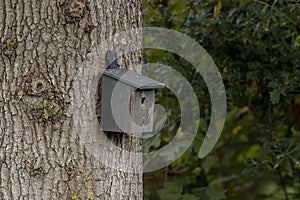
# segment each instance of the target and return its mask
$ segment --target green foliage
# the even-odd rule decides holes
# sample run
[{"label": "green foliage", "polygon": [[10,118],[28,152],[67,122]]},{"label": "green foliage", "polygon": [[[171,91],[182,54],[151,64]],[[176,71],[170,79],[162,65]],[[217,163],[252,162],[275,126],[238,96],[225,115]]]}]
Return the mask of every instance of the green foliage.
[{"label": "green foliage", "polygon": [[226,199],[225,192],[212,187],[193,188],[193,189],[190,194],[186,193],[184,193],[184,186],[182,183],[178,182],[167,182],[164,187],[156,191],[160,199],[169,200],[217,200],[221,200]]},{"label": "green foliage", "polygon": [[270,93],[270,100],[272,103],[273,104],[277,104],[278,103],[280,99],[281,91],[280,89],[275,89],[271,92]]},{"label": "green foliage", "polygon": [[41,101],[38,105],[42,110],[43,108],[43,118],[47,120],[48,120],[49,116],[49,114],[47,110],[47,107],[48,101],[44,99],[42,103]]},{"label": "green foliage", "polygon": [[[300,5],[298,0],[268,0],[264,1],[252,0],[231,1],[227,0],[211,0],[207,1],[197,0],[190,1],[156,0],[143,0],[143,6],[144,26],[156,26],[168,28],[182,32],[198,41],[210,54],[220,70],[225,84],[228,103],[228,111],[225,127],[221,138],[211,155],[201,160],[197,157],[197,153],[202,143],[210,118],[210,101],[206,86],[200,77],[186,61],[177,56],[167,52],[152,50],[144,50],[145,62],[160,62],[173,67],[188,79],[197,94],[201,112],[199,122],[199,129],[193,145],[186,154],[166,169],[163,176],[157,181],[161,183],[150,188],[150,181],[145,180],[145,199],[165,199],[169,198],[178,199],[225,199],[225,194],[228,199],[300,199],[300,193],[300,94]],[[166,90],[162,90],[158,95],[158,99],[168,112],[168,117],[166,125],[158,135],[145,141],[145,151],[151,151],[160,148],[168,143],[176,133],[180,120],[179,106],[175,96]],[[151,179],[153,175],[145,175]]]},{"label": "green foliage", "polygon": [[199,194],[200,199],[211,200],[221,200],[226,199],[225,192],[226,191],[219,191],[213,188],[207,187],[202,187],[204,188],[196,189],[193,191],[197,193],[198,194]]},{"label": "green foliage", "polygon": [[176,183],[169,182],[165,185],[165,189],[161,189],[157,191],[158,194],[161,199],[172,200],[178,200],[182,199],[182,193],[183,189],[182,185],[180,185]]}]

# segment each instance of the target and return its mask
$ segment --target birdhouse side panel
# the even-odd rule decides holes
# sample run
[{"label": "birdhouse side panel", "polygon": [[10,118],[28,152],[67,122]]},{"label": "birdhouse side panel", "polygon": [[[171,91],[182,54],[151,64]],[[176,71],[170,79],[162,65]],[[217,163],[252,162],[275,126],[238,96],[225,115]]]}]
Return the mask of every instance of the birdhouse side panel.
[{"label": "birdhouse side panel", "polygon": [[129,132],[130,128],[130,95],[132,90],[134,90],[130,86],[120,82],[112,78],[103,75],[102,84],[102,98],[101,121],[101,126],[104,131],[119,132]]}]

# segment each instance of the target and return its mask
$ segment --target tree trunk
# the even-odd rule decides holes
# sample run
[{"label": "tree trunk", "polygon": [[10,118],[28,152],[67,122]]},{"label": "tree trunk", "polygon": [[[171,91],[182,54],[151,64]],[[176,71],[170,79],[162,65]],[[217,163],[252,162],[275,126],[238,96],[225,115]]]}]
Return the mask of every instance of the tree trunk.
[{"label": "tree trunk", "polygon": [[[74,89],[75,77],[81,72],[79,69],[96,46],[106,39],[120,31],[141,27],[141,0],[30,0],[19,1],[15,0],[0,0],[0,35],[1,39],[0,60],[0,185],[0,200],[26,199],[31,200],[54,199],[142,199],[142,173],[139,169],[134,173],[130,173],[111,168],[101,162],[81,143],[78,129],[74,129],[74,118],[73,107],[76,94],[85,98],[85,94]],[[136,151],[141,151],[141,143],[139,139],[120,134],[109,134],[110,140],[120,147]],[[121,57],[120,61],[128,66],[136,66],[141,59],[141,53],[137,51]],[[96,83],[93,90],[98,91]],[[103,69],[104,59],[100,62]],[[100,154],[105,154],[105,152],[96,152]],[[118,165],[118,160],[113,161]],[[94,79],[99,80],[100,76]],[[133,67],[138,71],[137,67]]]}]

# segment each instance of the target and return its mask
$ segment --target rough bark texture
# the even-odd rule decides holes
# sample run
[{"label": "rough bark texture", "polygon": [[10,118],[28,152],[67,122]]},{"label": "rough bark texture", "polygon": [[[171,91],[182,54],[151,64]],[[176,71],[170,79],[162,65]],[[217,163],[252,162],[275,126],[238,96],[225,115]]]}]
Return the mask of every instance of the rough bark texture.
[{"label": "rough bark texture", "polygon": [[[0,178],[0,200],[26,199],[30,200],[53,199],[142,199],[142,173],[127,173],[111,169],[95,159],[80,143],[80,139],[73,127],[72,103],[74,92],[72,88],[78,68],[97,44],[121,30],[136,28],[141,26],[141,0],[21,0],[0,0],[0,36],[1,40],[0,59]],[[140,151],[140,140],[121,134],[109,135],[116,145]],[[123,62],[134,67],[140,60],[141,53],[132,53],[123,57]]]}]

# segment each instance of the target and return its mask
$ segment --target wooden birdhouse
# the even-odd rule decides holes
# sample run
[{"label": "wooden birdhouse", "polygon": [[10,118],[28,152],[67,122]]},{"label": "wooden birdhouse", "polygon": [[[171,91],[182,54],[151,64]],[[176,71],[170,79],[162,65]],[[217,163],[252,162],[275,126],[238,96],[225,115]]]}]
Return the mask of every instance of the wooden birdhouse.
[{"label": "wooden birdhouse", "polygon": [[101,121],[102,128],[104,131],[133,133],[152,132],[153,128],[153,118],[155,98],[155,88],[164,88],[164,84],[137,73],[136,72],[123,69],[108,69],[104,71],[102,78]]}]

